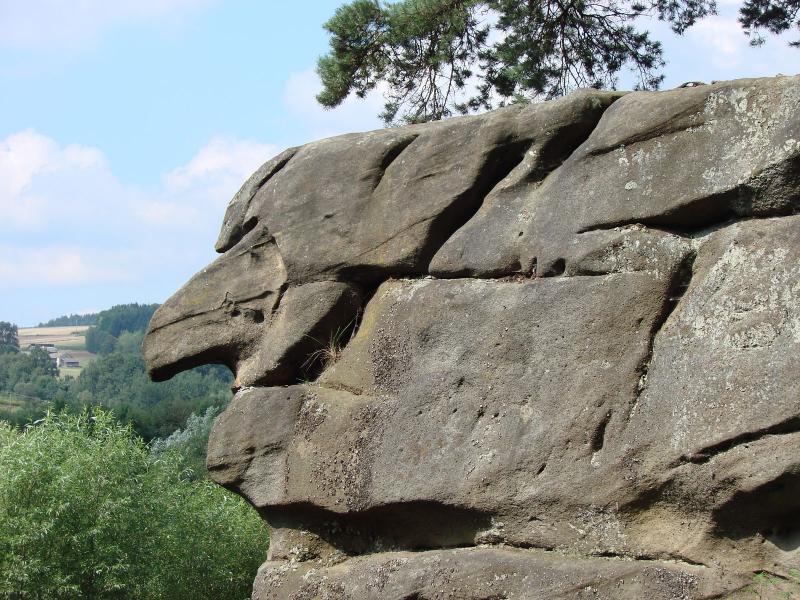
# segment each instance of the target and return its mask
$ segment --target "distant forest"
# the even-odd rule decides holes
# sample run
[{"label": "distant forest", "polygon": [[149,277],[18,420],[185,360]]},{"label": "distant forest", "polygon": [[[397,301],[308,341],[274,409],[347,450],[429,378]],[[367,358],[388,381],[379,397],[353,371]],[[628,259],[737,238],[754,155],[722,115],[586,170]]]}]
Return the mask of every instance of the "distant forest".
[{"label": "distant forest", "polygon": [[55,318],[43,323],[39,323],[37,327],[51,327],[74,326],[91,326],[96,324],[98,315],[97,313],[89,313],[87,314],[75,314],[65,315]]},{"label": "distant forest", "polygon": [[0,419],[19,427],[42,418],[48,409],[65,409],[79,414],[87,407],[98,406],[110,409],[120,422],[132,424],[135,432],[146,440],[166,437],[183,426],[189,416],[204,414],[209,407],[222,408],[231,396],[232,375],[226,367],[215,365],[201,367],[179,374],[167,382],[155,383],[149,380],[141,352],[141,346],[145,330],[158,304],[127,304],[113,307],[96,315],[96,323],[86,331],[86,350],[99,355],[76,377],[61,378],[44,351],[38,350],[24,353],[13,347],[0,347]]}]

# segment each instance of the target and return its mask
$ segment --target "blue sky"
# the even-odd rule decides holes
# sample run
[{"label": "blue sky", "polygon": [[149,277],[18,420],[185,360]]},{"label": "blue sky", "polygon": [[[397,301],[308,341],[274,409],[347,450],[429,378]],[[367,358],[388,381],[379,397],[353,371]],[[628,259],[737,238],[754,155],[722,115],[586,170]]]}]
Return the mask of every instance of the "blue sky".
[{"label": "blue sky", "polygon": [[[303,2],[232,0],[0,0],[0,318],[26,326],[66,313],[92,311],[127,302],[161,302],[214,257],[213,245],[227,201],[256,166],[285,147],[345,132],[378,128],[379,93],[363,101],[352,99],[336,110],[324,111],[313,100],[319,85],[313,70],[317,56],[325,52],[328,40],[321,26],[341,2],[337,0]],[[710,81],[737,77],[797,73],[800,51],[786,47],[785,40],[773,39],[760,49],[750,49],[735,19],[736,4],[720,3],[720,15],[701,23],[680,39],[672,35],[660,24],[651,24],[657,37],[664,42],[667,61],[665,89],[692,80]]]}]

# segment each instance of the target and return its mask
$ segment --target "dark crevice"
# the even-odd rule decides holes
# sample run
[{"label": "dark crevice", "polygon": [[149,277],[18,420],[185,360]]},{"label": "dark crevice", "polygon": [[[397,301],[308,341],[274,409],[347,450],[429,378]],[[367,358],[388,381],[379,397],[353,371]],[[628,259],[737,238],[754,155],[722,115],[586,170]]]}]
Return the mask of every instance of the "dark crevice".
[{"label": "dark crevice", "polygon": [[647,379],[653,356],[656,339],[668,321],[689,287],[693,277],[693,269],[697,254],[692,250],[686,255],[675,269],[658,315],[654,321],[650,331],[648,345],[645,355],[636,370],[640,377],[638,387],[633,401],[629,408],[627,421],[647,386]]},{"label": "dark crevice", "polygon": [[521,140],[497,146],[490,151],[474,185],[463,193],[442,211],[431,219],[429,235],[425,243],[418,253],[418,263],[424,273],[430,272],[429,265],[436,253],[453,234],[470,221],[482,206],[487,195],[520,164],[531,145],[529,140]]},{"label": "dark crevice", "polygon": [[272,527],[306,531],[315,535],[346,555],[354,556],[390,550],[419,551],[474,546],[476,537],[480,531],[488,529],[491,525],[491,515],[472,509],[446,505],[433,501],[416,501],[386,505],[352,513],[338,513],[306,503],[296,503],[259,509],[260,514]]},{"label": "dark crevice", "polygon": [[681,111],[665,118],[662,123],[617,142],[612,145],[603,146],[592,150],[587,153],[587,156],[600,156],[620,149],[625,148],[648,141],[655,138],[665,136],[684,131],[689,127],[697,127],[704,124],[705,120],[696,120],[689,123],[688,118],[697,114],[697,106],[694,104]]},{"label": "dark crevice", "polygon": [[426,216],[405,227],[377,245],[361,253],[366,255],[386,245],[405,232],[417,226],[427,224],[428,232],[425,242],[405,264],[391,267],[384,267],[366,264],[345,265],[344,263],[331,266],[329,270],[337,272],[340,279],[348,281],[357,281],[362,283],[375,284],[392,277],[421,276],[429,272],[429,266],[435,254],[448,239],[474,216],[482,205],[485,198],[523,159],[530,146],[530,140],[516,140],[495,147],[488,153],[486,160],[473,185],[452,200],[450,204],[437,214]]},{"label": "dark crevice", "polygon": [[743,433],[717,443],[705,447],[689,455],[681,456],[678,463],[671,466],[683,463],[705,464],[718,455],[727,452],[736,447],[756,441],[764,437],[778,435],[786,435],[800,432],[800,417],[792,416],[778,423],[756,430]]},{"label": "dark crevice", "polygon": [[400,140],[394,145],[390,147],[382,158],[379,167],[379,175],[375,180],[373,190],[379,186],[389,168],[393,162],[397,160],[400,156],[419,136],[419,134],[413,134]]},{"label": "dark crevice", "polygon": [[[255,228],[259,220],[257,216],[254,216],[244,222],[241,228],[240,239],[244,237]],[[235,242],[229,247],[232,247],[237,243]]]},{"label": "dark crevice", "polygon": [[606,429],[612,415],[611,411],[608,411],[599,422],[592,435],[590,441],[590,445],[592,452],[598,452],[603,448]]},{"label": "dark crevice", "polygon": [[[265,386],[289,385],[298,382],[305,382],[316,376],[317,362],[324,363],[327,356],[337,354],[340,350],[339,345],[349,341],[354,325],[358,320],[362,304],[363,292],[358,286],[350,284],[333,301],[306,334],[293,341],[282,350],[279,358],[270,369],[261,373],[250,385]],[[278,317],[281,301],[288,287],[285,283],[281,288],[281,298],[273,305],[273,318]],[[285,313],[286,317],[291,323],[293,306],[288,304]]]},{"label": "dark crevice", "polygon": [[544,278],[551,277],[555,277],[560,276],[564,274],[566,269],[566,262],[564,258],[557,258],[549,264],[547,268],[537,275]]},{"label": "dark crevice", "polygon": [[[545,553],[560,552],[552,546],[505,540],[502,544],[478,543],[481,533],[491,528],[493,515],[479,510],[448,505],[433,501],[414,501],[390,504],[352,513],[339,513],[307,503],[294,503],[257,509],[261,516],[273,528],[308,532],[323,540],[332,547],[350,557],[376,553],[399,552],[426,552],[434,550],[465,548],[494,548],[504,550],[527,550]],[[576,557],[583,560],[602,559],[621,559],[648,563],[668,561],[687,567],[703,568],[708,565],[677,555],[661,556],[604,551],[598,551]]]},{"label": "dark crevice", "polygon": [[[302,361],[294,361],[300,363],[295,377],[301,382],[311,382],[315,383],[328,367],[333,365],[359,331],[364,312],[367,306],[377,291],[379,285],[375,285],[369,288],[359,290],[360,302],[356,310],[347,313],[348,320],[338,319],[336,324],[330,324],[322,328],[326,333],[327,337],[320,337],[316,335],[307,336],[306,341],[312,343],[306,345]],[[344,390],[352,393],[352,390]]]},{"label": "dark crevice", "polygon": [[582,228],[577,233],[608,230],[636,225],[640,225],[682,237],[692,238],[705,235],[743,221],[790,216],[800,213],[800,157],[780,164],[771,166],[753,175],[747,182],[728,190],[695,199],[654,216],[633,218],[596,224]]},{"label": "dark crevice", "polygon": [[[258,509],[259,513],[272,529],[300,531],[319,539],[347,557],[354,557],[374,554],[385,555],[395,552],[418,553],[452,549],[472,549],[508,551],[530,551],[536,553],[562,555],[563,551],[551,546],[505,541],[499,544],[475,542],[482,532],[491,527],[491,514],[476,510],[451,506],[432,501],[413,501],[381,506],[356,513],[338,513],[306,503],[295,503]],[[673,554],[662,556],[605,551],[598,551],[574,556],[575,560],[621,560],[650,564],[670,563],[683,568],[696,569],[708,568],[706,564]],[[280,539],[280,534],[273,532],[274,539]]]},{"label": "dark crevice", "polygon": [[596,224],[582,228],[577,233],[583,233],[607,230],[635,225],[641,225],[683,237],[692,237],[709,231],[712,227],[729,225],[737,220],[737,215],[732,208],[733,200],[739,195],[735,190],[723,193],[699,198],[654,216],[627,219]]},{"label": "dark crevice", "polygon": [[284,296],[289,287],[288,282],[284,282],[277,291],[277,296],[273,304],[271,311],[271,316],[275,316],[279,310]]},{"label": "dark crevice", "polygon": [[798,525],[797,515],[800,508],[800,474],[787,472],[767,482],[750,490],[740,490],[734,493],[731,498],[712,512],[715,534],[735,540],[762,538],[784,552],[793,552],[800,548],[800,525]]},{"label": "dark crevice", "polygon": [[[522,140],[496,147],[490,154],[475,187],[464,194],[467,198],[460,198],[438,216],[431,225],[432,234],[421,252],[426,273],[430,271],[430,263],[435,255],[444,244],[476,215],[489,195],[524,159],[527,152],[536,146],[536,141]],[[549,139],[538,151],[539,158],[536,167],[515,185],[528,185],[543,181],[548,176],[559,168],[588,138],[597,126],[602,113],[595,119],[582,123],[574,123]]]}]

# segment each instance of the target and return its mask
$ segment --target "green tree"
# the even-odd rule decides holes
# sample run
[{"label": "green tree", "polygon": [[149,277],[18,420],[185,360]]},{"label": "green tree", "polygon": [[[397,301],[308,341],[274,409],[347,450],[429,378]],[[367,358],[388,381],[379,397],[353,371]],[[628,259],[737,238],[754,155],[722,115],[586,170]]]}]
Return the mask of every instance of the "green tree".
[{"label": "green tree", "polygon": [[9,322],[0,321],[0,352],[15,352],[19,350],[18,326]]},{"label": "green tree", "polygon": [[[751,45],[758,46],[764,43],[763,31],[774,34],[781,34],[793,28],[800,30],[800,0],[746,0],[740,11],[740,23],[744,26],[746,34],[751,36]],[[800,39],[790,42],[793,47],[800,48]]]},{"label": "green tree", "polygon": [[266,530],[258,514],[241,499],[205,479],[190,481],[185,475],[182,457],[167,451],[154,456],[145,444],[107,413],[96,409],[94,414],[46,416],[43,421],[20,432],[0,422],[0,598],[103,598],[240,599],[248,596],[256,569],[265,556],[268,540]]},{"label": "green tree", "polygon": [[114,351],[118,338],[125,332],[134,333],[145,330],[154,312],[158,308],[158,304],[144,304],[133,303],[122,305],[118,305],[100,312],[96,317],[96,324],[88,329],[86,333],[86,347],[88,351],[99,354],[108,354]]},{"label": "green tree", "polygon": [[[637,29],[636,19],[647,15],[669,23],[673,31],[681,35],[698,20],[716,12],[716,0],[526,0],[403,0],[388,2],[381,0],[353,0],[337,9],[334,15],[324,26],[331,35],[329,53],[319,59],[317,70],[324,86],[317,99],[325,107],[335,107],[352,93],[362,98],[380,83],[386,84],[384,109],[381,116],[387,124],[400,119],[407,122],[421,122],[536,98],[554,98],[578,87],[616,87],[619,73],[628,66],[637,76],[639,89],[657,89],[663,79],[660,69],[664,64],[661,42],[651,39],[649,32]],[[799,0],[745,0],[740,19],[757,44],[759,31],[765,30],[778,33],[798,24]]]},{"label": "green tree", "polygon": [[38,327],[50,327],[95,325],[97,318],[97,314],[91,313],[85,314],[76,314],[64,315],[50,320],[46,322],[39,323]]},{"label": "green tree", "polygon": [[47,351],[38,347],[32,347],[29,354],[31,360],[33,369],[39,371],[44,375],[48,375],[54,377],[58,375],[58,370],[56,366]]},{"label": "green tree", "polygon": [[219,406],[210,406],[204,413],[200,414],[193,413],[187,418],[185,427],[174,431],[168,438],[156,438],[151,444],[151,451],[155,456],[168,452],[177,452],[182,458],[184,465],[194,479],[207,475],[206,460],[208,440],[215,418],[223,409]]}]

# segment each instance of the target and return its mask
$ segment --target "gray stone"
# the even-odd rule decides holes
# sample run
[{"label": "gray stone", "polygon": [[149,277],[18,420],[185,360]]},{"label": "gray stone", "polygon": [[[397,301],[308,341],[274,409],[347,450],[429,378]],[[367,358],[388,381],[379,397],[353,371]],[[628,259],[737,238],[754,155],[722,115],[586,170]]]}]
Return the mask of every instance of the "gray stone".
[{"label": "gray stone", "polygon": [[238,362],[261,337],[263,329],[269,325],[286,279],[283,262],[270,235],[259,228],[252,231],[238,244],[196,275],[157,310],[152,319],[143,346],[143,353],[147,362],[149,374],[155,380],[167,379],[182,370],[207,363],[224,363],[235,371]]},{"label": "gray stone", "polygon": [[800,76],[698,85],[660,93],[579,92],[560,100],[435,123],[339,137],[290,150],[262,166],[228,206],[217,248],[225,253],[166,302],[153,317],[143,348],[152,377],[163,378],[203,362],[224,362],[237,374],[236,393],[208,440],[208,466],[212,479],[250,500],[270,526],[270,552],[256,579],[253,597],[307,599],[694,598],[767,596],[755,572],[779,579],[774,594],[791,594],[800,559],[800,384],[800,148]]},{"label": "gray stone", "polygon": [[255,220],[245,221],[245,216],[257,191],[296,154],[298,148],[290,148],[265,163],[252,174],[230,202],[226,210],[221,230],[215,248],[219,252],[225,252],[237,244],[246,233],[257,225]]},{"label": "gray stone", "polygon": [[520,239],[521,262],[536,262],[541,273],[560,258],[564,244],[579,232],[636,223],[695,232],[731,218],[790,214],[800,209],[800,77],[779,77],[767,79],[741,80],[656,93],[642,92],[630,93],[611,106],[587,141],[531,195],[526,206],[530,226]]},{"label": "gray stone", "polygon": [[522,551],[509,548],[473,548],[422,552],[394,552],[354,558],[341,565],[321,567],[313,562],[267,562],[259,570],[253,592],[253,600],[351,600],[355,599],[384,600],[447,600],[461,598],[523,600],[617,600],[649,598],[653,600],[686,600],[719,597],[723,593],[744,587],[741,580],[716,577],[700,567],[667,563],[600,559],[584,559],[539,551]]},{"label": "gray stone", "polygon": [[254,348],[247,357],[240,360],[236,370],[237,382],[239,386],[290,384],[317,373],[336,350],[337,344],[345,344],[356,329],[363,298],[359,287],[343,282],[323,281],[288,288],[283,295],[271,321]]},{"label": "gray stone", "polygon": [[479,116],[458,118],[438,123],[333,138],[305,146],[255,194],[243,221],[260,223],[274,235],[286,263],[290,281],[299,282],[343,276],[371,282],[392,275],[424,274],[436,250],[482,206],[485,196],[511,173],[511,181],[494,204],[502,202],[514,182],[540,180],[585,139],[604,111],[620,94],[585,90],[553,103],[511,107]]}]

